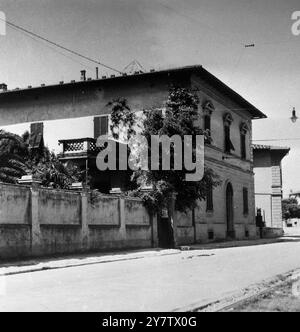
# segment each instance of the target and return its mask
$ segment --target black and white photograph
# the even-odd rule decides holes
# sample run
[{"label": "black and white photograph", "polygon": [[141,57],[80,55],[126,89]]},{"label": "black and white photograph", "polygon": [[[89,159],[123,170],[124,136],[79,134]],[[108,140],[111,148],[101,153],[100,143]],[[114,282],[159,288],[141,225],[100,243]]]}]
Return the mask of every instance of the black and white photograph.
[{"label": "black and white photograph", "polygon": [[200,328],[200,314],[211,312],[300,312],[300,306],[300,48],[300,0],[0,0],[0,312],[65,312],[96,313],[97,329],[114,328],[132,330],[140,328]]}]

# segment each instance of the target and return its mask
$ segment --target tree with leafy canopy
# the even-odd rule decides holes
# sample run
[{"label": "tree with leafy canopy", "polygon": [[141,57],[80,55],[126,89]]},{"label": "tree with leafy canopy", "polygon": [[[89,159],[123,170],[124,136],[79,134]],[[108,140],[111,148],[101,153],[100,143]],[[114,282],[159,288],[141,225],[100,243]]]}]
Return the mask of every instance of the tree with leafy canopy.
[{"label": "tree with leafy canopy", "polygon": [[[111,127],[115,139],[118,139],[118,128],[124,127],[128,129],[128,139],[136,134],[136,128],[140,126],[142,129],[141,135],[147,139],[150,152],[151,152],[151,135],[165,135],[171,137],[174,135],[179,135],[183,139],[185,135],[190,135],[194,137],[197,135],[209,135],[194,124],[199,115],[198,107],[199,101],[197,93],[191,89],[179,87],[171,87],[169,93],[166,103],[166,110],[164,116],[161,110],[153,109],[143,111],[143,115],[139,120],[124,98],[115,99],[108,105],[112,106]],[[171,170],[150,170],[139,170],[133,172],[132,180],[135,184],[135,190],[131,190],[126,194],[140,197],[151,211],[158,211],[168,206],[171,197],[175,194],[176,198],[176,209],[185,212],[196,207],[198,202],[206,199],[207,189],[219,185],[219,177],[209,168],[206,166],[203,179],[197,182],[188,182],[185,180],[186,170],[173,170],[174,160],[174,151],[171,144]],[[193,145],[193,156],[195,161],[196,148]],[[142,189],[146,186],[151,189],[146,191]]]},{"label": "tree with leafy canopy", "polygon": [[53,152],[50,152],[48,148],[44,146],[38,149],[31,149],[29,142],[29,133],[25,132],[22,137],[2,130],[0,132],[0,181],[7,183],[11,183],[16,184],[23,175],[32,174],[34,178],[40,181],[43,186],[47,187],[51,187],[59,189],[68,189],[72,183],[81,181],[83,179],[84,173],[77,167],[71,164],[63,164]]},{"label": "tree with leafy canopy", "polygon": [[290,199],[286,199],[282,200],[282,215],[284,220],[287,220],[291,218],[300,218],[300,206],[296,198],[288,198]]},{"label": "tree with leafy canopy", "polygon": [[26,174],[26,165],[24,157],[27,152],[27,148],[23,138],[17,135],[7,132],[3,130],[0,130],[0,181],[7,183],[16,183],[19,178]]}]

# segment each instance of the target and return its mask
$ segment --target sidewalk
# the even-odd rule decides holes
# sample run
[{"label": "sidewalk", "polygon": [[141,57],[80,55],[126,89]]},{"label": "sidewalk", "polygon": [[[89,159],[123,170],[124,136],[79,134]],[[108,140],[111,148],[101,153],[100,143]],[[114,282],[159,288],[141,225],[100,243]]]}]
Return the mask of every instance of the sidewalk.
[{"label": "sidewalk", "polygon": [[0,276],[4,276],[23,273],[34,272],[46,270],[59,269],[71,267],[113,262],[131,260],[152,257],[169,255],[180,254],[180,249],[141,249],[137,250],[125,251],[117,253],[103,253],[103,252],[91,254],[79,254],[66,257],[66,256],[59,258],[36,258],[29,260],[14,262],[0,263]]},{"label": "sidewalk", "polygon": [[97,264],[114,262],[146,258],[170,255],[176,255],[181,254],[182,251],[207,250],[221,249],[237,247],[245,247],[257,245],[264,245],[284,242],[292,240],[291,236],[275,239],[262,239],[254,240],[236,241],[202,244],[198,244],[178,247],[178,249],[145,249],[105,253],[101,252],[97,253],[77,254],[78,255],[63,256],[59,258],[36,258],[28,260],[0,263],[0,276],[10,275],[24,273],[41,271],[46,270],[59,269],[71,267]]}]

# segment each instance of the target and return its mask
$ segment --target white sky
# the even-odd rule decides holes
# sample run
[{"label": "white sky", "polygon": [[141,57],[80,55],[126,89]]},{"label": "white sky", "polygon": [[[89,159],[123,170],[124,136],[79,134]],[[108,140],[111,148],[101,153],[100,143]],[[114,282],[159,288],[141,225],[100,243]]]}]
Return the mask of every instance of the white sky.
[{"label": "white sky", "polygon": [[[300,37],[293,36],[291,32],[292,21],[291,16],[293,12],[300,9],[299,0],[112,0],[0,0],[0,11],[5,13],[7,20],[11,21],[48,38],[121,70],[134,59],[139,60],[146,69],[201,64],[268,115],[269,119],[254,121],[254,139],[269,139],[300,138],[300,121],[293,125],[289,119],[293,106],[300,110]],[[79,71],[84,68],[88,70],[88,76],[94,77],[94,64],[69,55],[65,57],[55,51],[46,44],[32,39],[8,27],[6,36],[0,36],[0,81],[5,82],[12,88],[33,85],[56,83],[63,80],[79,79]],[[300,140],[289,141],[265,142],[268,144],[290,146],[292,150],[289,156],[285,158],[283,165],[284,187],[285,195],[291,190],[300,189],[300,177],[297,177],[300,160]],[[256,48],[246,48],[242,45],[256,43]],[[101,69],[100,75],[107,74],[107,70]]]}]

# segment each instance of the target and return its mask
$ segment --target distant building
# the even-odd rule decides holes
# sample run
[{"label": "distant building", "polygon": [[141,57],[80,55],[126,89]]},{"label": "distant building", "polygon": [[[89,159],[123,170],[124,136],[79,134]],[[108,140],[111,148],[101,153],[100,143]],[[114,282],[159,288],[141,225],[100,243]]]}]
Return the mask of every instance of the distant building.
[{"label": "distant building", "polygon": [[264,145],[253,145],[253,165],[255,176],[254,175],[255,183],[255,203],[256,209],[261,209],[262,215],[267,227],[282,228],[283,226],[282,211],[282,160],[289,152],[291,148],[285,147],[280,147]]}]

